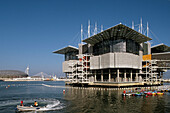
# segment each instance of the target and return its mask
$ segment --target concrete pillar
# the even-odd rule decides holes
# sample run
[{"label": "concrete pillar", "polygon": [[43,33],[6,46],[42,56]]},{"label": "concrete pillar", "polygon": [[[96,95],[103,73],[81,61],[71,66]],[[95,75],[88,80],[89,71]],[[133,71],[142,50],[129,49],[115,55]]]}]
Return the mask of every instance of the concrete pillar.
[{"label": "concrete pillar", "polygon": [[[143,53],[143,43],[140,44],[139,52],[139,56],[140,58],[139,57],[140,68],[142,69],[142,65]],[[142,71],[143,70],[141,70],[141,71]]]},{"label": "concrete pillar", "polygon": [[117,82],[119,82],[119,69],[117,69]]},{"label": "concrete pillar", "polygon": [[149,41],[147,41],[148,47],[148,54],[151,54],[151,45]]},{"label": "concrete pillar", "polygon": [[96,78],[96,69],[95,72],[95,83],[97,81]]},{"label": "concrete pillar", "polygon": [[65,73],[66,77],[67,80],[67,73]]},{"label": "concrete pillar", "polygon": [[79,54],[82,54],[82,48],[83,44],[79,44]]},{"label": "concrete pillar", "polygon": [[124,71],[124,82],[126,82],[126,68]]},{"label": "concrete pillar", "polygon": [[136,69],[136,81],[140,81],[138,79],[138,71]]},{"label": "concrete pillar", "polygon": [[109,68],[109,83],[111,80],[111,73]]},{"label": "concrete pillar", "polygon": [[132,69],[130,72],[130,80],[132,83]]},{"label": "concrete pillar", "polygon": [[101,82],[103,82],[103,70],[101,70]]}]

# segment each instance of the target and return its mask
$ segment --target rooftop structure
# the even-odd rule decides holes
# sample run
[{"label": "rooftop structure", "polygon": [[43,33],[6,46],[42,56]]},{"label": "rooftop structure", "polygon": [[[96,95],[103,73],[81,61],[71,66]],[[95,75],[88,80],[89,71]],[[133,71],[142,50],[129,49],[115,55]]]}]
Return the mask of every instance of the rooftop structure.
[{"label": "rooftop structure", "polygon": [[[163,54],[162,52],[170,51],[168,46],[162,45],[156,46],[151,47],[148,41],[152,40],[152,39],[122,24],[117,25],[112,27],[90,37],[82,41],[87,44],[79,44],[79,48],[74,47],[70,46],[54,51],[54,53],[63,54],[65,55],[65,60],[63,63],[63,72],[65,73],[69,83],[75,85],[79,84],[80,85],[104,86],[111,86],[120,87],[125,86],[148,85],[160,85],[162,81],[163,72],[169,69],[169,64],[170,59],[168,52],[165,56],[166,60],[159,62],[164,58],[157,58],[160,56],[155,53]],[[168,65],[164,66],[166,65],[160,67],[161,62]],[[157,49],[161,46],[164,49]]]}]

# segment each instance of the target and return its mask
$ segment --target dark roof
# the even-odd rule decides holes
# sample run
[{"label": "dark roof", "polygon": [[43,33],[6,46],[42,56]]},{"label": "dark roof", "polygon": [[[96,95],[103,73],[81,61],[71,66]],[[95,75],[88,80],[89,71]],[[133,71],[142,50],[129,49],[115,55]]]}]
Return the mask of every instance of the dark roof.
[{"label": "dark roof", "polygon": [[61,49],[55,51],[52,53],[64,54],[70,52],[78,52],[78,48],[73,46],[67,46],[69,47],[65,47]]},{"label": "dark roof", "polygon": [[118,24],[118,25],[112,27],[99,33],[84,40],[82,41],[90,44],[95,44],[102,41],[106,39],[110,39],[115,37],[118,38],[122,38],[131,39],[138,43],[146,42],[147,41],[152,40],[152,39],[132,29],[122,24]]},{"label": "dark roof", "polygon": [[151,52],[154,53],[168,52],[170,52],[170,47],[162,43],[151,47]]},{"label": "dark roof", "polygon": [[[152,59],[158,60],[157,63],[158,66],[161,67],[165,67],[165,70],[167,66],[168,67],[170,67],[170,52],[164,52],[162,53],[152,53]],[[169,69],[170,69],[170,68],[167,68]]]}]

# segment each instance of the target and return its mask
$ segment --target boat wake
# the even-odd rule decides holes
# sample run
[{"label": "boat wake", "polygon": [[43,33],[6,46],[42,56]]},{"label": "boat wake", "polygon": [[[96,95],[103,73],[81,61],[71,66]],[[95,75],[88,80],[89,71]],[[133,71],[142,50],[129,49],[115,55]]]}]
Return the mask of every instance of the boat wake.
[{"label": "boat wake", "polygon": [[[56,99],[51,99],[47,98],[49,99],[41,98],[37,98],[39,99],[23,99],[24,105],[25,106],[30,106],[34,104],[34,101],[37,101],[39,105],[40,109],[36,110],[37,111],[53,111],[57,110],[62,109],[66,106],[58,100]],[[16,108],[16,105],[19,105],[21,100],[17,99],[18,100],[12,100],[8,101],[10,100],[5,101],[1,102],[3,101],[0,101],[0,107],[4,107],[5,108],[9,106],[15,106]]]},{"label": "boat wake", "polygon": [[38,111],[52,111],[53,109],[53,111],[61,109],[65,108],[63,107],[65,106],[61,103],[60,102],[58,99],[57,101],[53,101],[45,106],[37,110]]}]

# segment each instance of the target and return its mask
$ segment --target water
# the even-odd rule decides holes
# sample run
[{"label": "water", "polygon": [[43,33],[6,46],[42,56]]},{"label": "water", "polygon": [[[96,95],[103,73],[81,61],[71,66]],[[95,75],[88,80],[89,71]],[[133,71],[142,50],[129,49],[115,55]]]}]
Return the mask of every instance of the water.
[{"label": "water", "polygon": [[[31,106],[36,100],[38,102],[40,106],[47,106],[42,110],[44,111],[34,111],[30,113],[170,113],[170,93],[165,93],[165,95],[159,96],[150,96],[147,98],[143,96],[139,97],[132,96],[130,97],[122,97],[121,95],[122,91],[118,90],[95,89],[87,88],[83,89],[77,88],[65,87],[64,82],[48,81],[41,81],[37,82],[0,82],[0,113],[15,113],[15,111],[16,105],[20,104],[20,101],[23,100],[25,105]],[[58,86],[56,87],[47,87],[41,84],[53,85],[51,86]],[[6,88],[9,84],[10,88]],[[65,94],[63,94],[63,90],[65,90]]]}]

